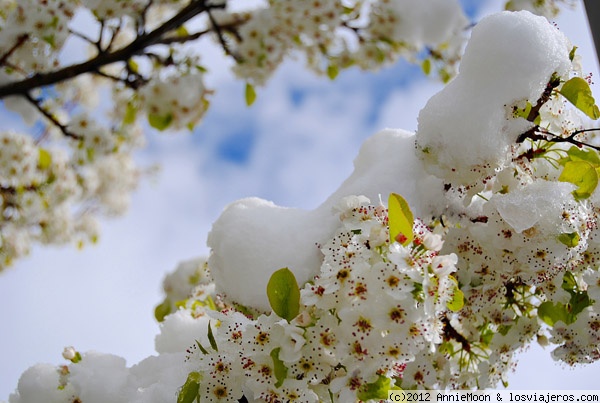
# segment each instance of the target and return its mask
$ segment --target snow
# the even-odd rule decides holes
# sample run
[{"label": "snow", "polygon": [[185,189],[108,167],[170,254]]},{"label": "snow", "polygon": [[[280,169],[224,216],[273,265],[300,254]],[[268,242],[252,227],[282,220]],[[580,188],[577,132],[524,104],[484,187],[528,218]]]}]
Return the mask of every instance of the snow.
[{"label": "snow", "polygon": [[266,286],[272,273],[283,267],[289,268],[295,275],[299,284],[303,284],[318,273],[322,258],[317,245],[323,243],[331,237],[338,222],[337,213],[333,210],[343,197],[362,194],[375,203],[380,198],[386,201],[390,192],[402,194],[419,215],[419,206],[427,206],[427,198],[419,196],[424,192],[430,193],[441,188],[441,181],[437,181],[426,174],[414,151],[414,134],[406,131],[386,129],[366,140],[354,162],[354,171],[324,203],[312,211],[277,206],[272,202],[257,198],[246,198],[228,205],[213,226],[208,238],[208,245],[211,249],[209,264],[218,292],[224,293],[229,299],[245,306],[268,311],[269,305],[266,295]]},{"label": "snow", "polygon": [[535,16],[527,12],[503,12],[484,18],[474,29],[462,60],[458,76],[430,100],[420,113],[418,119],[417,140],[418,146],[430,172],[455,184],[468,184],[491,173],[503,164],[509,145],[533,124],[524,119],[512,117],[512,107],[518,103],[522,108],[527,100],[534,106],[554,73],[564,77],[570,69],[569,51],[573,48],[567,38],[544,18]]},{"label": "snow", "polygon": [[426,44],[430,45],[439,44],[451,36],[453,32],[463,29],[468,26],[468,22],[462,10],[460,3],[456,0],[396,0],[389,3],[399,17],[400,22],[394,25],[394,38],[420,47]]},{"label": "snow", "polygon": [[[520,189],[514,190],[506,194],[495,194],[492,201],[500,215],[517,233],[519,233],[536,225],[540,220],[549,221],[547,220],[559,221],[558,223],[553,222],[545,226],[551,226],[555,232],[559,227],[561,214],[567,201],[572,200],[571,192],[574,190],[575,186],[569,183],[539,180]],[[527,206],[526,210],[522,206]]]}]

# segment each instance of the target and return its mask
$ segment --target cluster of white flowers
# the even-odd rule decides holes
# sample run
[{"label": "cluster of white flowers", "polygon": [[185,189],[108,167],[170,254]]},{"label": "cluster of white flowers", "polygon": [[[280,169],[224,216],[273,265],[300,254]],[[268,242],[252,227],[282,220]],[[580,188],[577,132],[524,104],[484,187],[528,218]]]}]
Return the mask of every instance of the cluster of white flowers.
[{"label": "cluster of white flowers", "polygon": [[[457,78],[430,100],[420,115],[416,135],[387,131],[370,139],[355,162],[355,172],[334,194],[336,205],[329,200],[313,211],[286,209],[256,198],[241,200],[227,207],[209,235],[211,257],[185,262],[164,281],[165,299],[154,311],[162,329],[155,341],[158,354],[128,369],[121,357],[66,348],[62,356],[71,363],[62,366],[36,365],[25,372],[9,402],[120,402],[207,401],[364,401],[386,399],[388,389],[459,388],[490,388],[506,382],[506,374],[516,365],[515,354],[532,342],[554,346],[552,356],[570,365],[600,360],[600,192],[600,152],[582,114],[597,120],[600,116],[571,43],[545,19],[526,12],[504,12],[483,19],[473,31]],[[68,209],[69,198],[51,199],[57,195],[87,193],[110,207],[120,205],[110,198],[113,183],[132,169],[125,150],[139,142],[131,123],[123,124],[118,137],[106,140],[92,119],[79,114],[62,131],[79,152],[53,151],[11,132],[1,133],[0,168],[3,212],[1,248],[18,253],[29,233],[19,231],[20,221],[63,203]],[[196,93],[165,107],[146,94],[132,101],[188,123],[198,115],[182,110],[203,98]],[[56,214],[34,219],[40,238],[58,239],[69,220]],[[371,204],[377,194],[392,193],[387,204]],[[415,204],[421,217],[414,219],[409,204]],[[147,87],[170,92],[156,81]],[[90,220],[83,220],[78,228],[91,229]],[[63,192],[52,191],[53,186],[67,187]],[[17,181],[10,172],[24,172]],[[59,127],[47,136],[62,135]]]},{"label": "cluster of white flowers", "polygon": [[255,84],[263,84],[291,51],[305,52],[309,66],[318,72],[325,73],[334,78],[341,69],[356,66],[366,69],[374,69],[402,57],[416,62],[424,49],[428,49],[426,73],[431,70],[432,63],[439,68],[443,78],[448,79],[454,75],[455,64],[459,60],[465,38],[464,33],[469,24],[458,1],[435,1],[391,0],[367,2],[356,1],[324,0],[291,3],[286,1],[270,1],[268,7],[243,14],[222,15],[222,21],[249,20],[231,39],[236,41],[236,47],[232,51],[238,56],[238,62],[234,69],[237,75]]}]

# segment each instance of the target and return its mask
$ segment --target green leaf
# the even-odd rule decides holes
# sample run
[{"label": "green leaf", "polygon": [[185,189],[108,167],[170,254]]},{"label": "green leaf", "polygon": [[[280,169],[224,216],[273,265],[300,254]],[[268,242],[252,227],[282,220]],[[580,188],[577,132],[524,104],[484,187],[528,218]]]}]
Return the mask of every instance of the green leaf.
[{"label": "green leaf", "polygon": [[208,327],[208,337],[211,347],[214,351],[218,352],[218,347],[212,331],[212,328],[209,320]]},{"label": "green leaf", "polygon": [[452,295],[451,299],[447,302],[447,306],[451,311],[456,312],[462,309],[464,305],[464,294],[459,288],[457,280],[454,277],[450,276],[448,277],[454,282],[454,286],[452,291]]},{"label": "green leaf", "polygon": [[208,355],[209,354],[208,350],[206,350],[200,342],[199,340],[195,340],[196,342],[196,344],[200,350],[204,355]]},{"label": "green leaf", "polygon": [[171,304],[170,302],[166,297],[165,300],[155,308],[154,313],[154,315],[158,322],[162,322],[166,316],[170,314],[171,312]]},{"label": "green leaf", "polygon": [[176,37],[185,37],[189,35],[189,33],[187,29],[182,25],[175,30]]},{"label": "green leaf", "polygon": [[169,114],[161,116],[156,114],[148,114],[148,120],[150,126],[160,131],[167,129],[173,121],[173,115],[169,113]]},{"label": "green leaf", "polygon": [[202,379],[202,375],[198,372],[193,372],[189,373],[186,381],[179,391],[177,398],[177,403],[192,403],[197,400],[199,396],[199,392],[200,382]]},{"label": "green leaf", "polygon": [[567,324],[568,318],[567,320],[568,315],[564,304],[560,303],[555,304],[549,301],[541,303],[537,310],[538,316],[540,319],[550,326],[554,326],[555,322],[561,321]]},{"label": "green leaf", "polygon": [[339,73],[339,69],[337,65],[333,64],[329,64],[327,68],[327,75],[329,79],[333,80],[337,77]]},{"label": "green leaf", "polygon": [[568,325],[575,322],[578,314],[582,312],[586,308],[592,305],[593,303],[586,291],[580,289],[573,273],[566,271],[563,277],[561,288],[567,291],[571,296],[569,302],[565,304],[559,302],[555,303],[548,301],[541,304],[538,308],[538,315],[547,325],[553,326],[559,320]]},{"label": "green leaf", "polygon": [[572,247],[576,247],[579,243],[580,237],[578,233],[576,232],[572,232],[574,233],[563,233],[558,236],[558,240],[565,245],[570,248]]},{"label": "green leaf", "polygon": [[139,64],[132,59],[128,59],[127,62],[128,68],[134,73],[138,73],[139,69]]},{"label": "green leaf", "polygon": [[379,378],[375,382],[367,384],[362,386],[357,393],[357,397],[362,401],[375,400],[386,400],[388,397],[388,392],[391,388],[391,380],[385,376],[379,374]]},{"label": "green leaf", "polygon": [[135,105],[134,106],[134,102],[131,101],[127,103],[126,109],[123,120],[123,124],[125,125],[129,125],[134,123],[136,119],[137,113],[137,109]]},{"label": "green leaf", "polygon": [[575,292],[579,291],[579,288],[576,280],[575,277],[572,272],[568,271],[563,275],[563,281],[561,287],[563,289],[571,293],[571,292]]},{"label": "green leaf", "polygon": [[44,36],[42,37],[43,41],[49,44],[52,48],[56,48],[55,38],[54,34],[49,34],[51,35]]},{"label": "green leaf", "polygon": [[580,148],[576,146],[572,146],[567,152],[567,157],[559,159],[559,163],[563,166],[570,161],[585,161],[590,163],[595,168],[600,168],[600,157],[597,151],[593,149],[589,148]]},{"label": "green leaf", "polygon": [[274,374],[277,381],[275,384],[275,387],[278,388],[282,386],[284,382],[287,377],[288,369],[280,359],[279,357],[280,347],[271,350],[270,356],[273,360],[274,368]]},{"label": "green leaf", "polygon": [[245,98],[247,106],[251,106],[255,101],[257,97],[257,96],[256,92],[254,88],[250,83],[246,83],[245,92]]},{"label": "green leaf", "polygon": [[600,110],[596,104],[592,94],[592,92],[587,81],[580,77],[573,77],[564,84],[563,85],[559,92],[570,102],[589,117],[595,120],[600,118]]},{"label": "green leaf", "polygon": [[557,180],[571,183],[579,187],[573,192],[574,197],[578,200],[589,198],[598,185],[598,172],[593,165],[586,161],[569,161],[564,164],[563,171]]},{"label": "green leaf", "polygon": [[573,46],[572,50],[570,51],[569,56],[570,61],[573,61],[575,57],[576,51],[578,48],[577,46]]},{"label": "green leaf", "polygon": [[289,322],[299,314],[300,308],[300,293],[296,278],[292,272],[287,268],[282,268],[273,273],[267,285],[267,295],[272,309],[278,316],[285,319]]},{"label": "green leaf", "polygon": [[405,199],[401,196],[395,193],[391,193],[388,200],[388,215],[389,229],[390,243],[397,241],[405,246],[412,242],[414,238],[413,231],[413,224],[414,220],[413,215]]},{"label": "green leaf", "polygon": [[52,157],[50,153],[48,151],[43,148],[39,148],[38,164],[37,164],[39,169],[44,170],[48,169],[51,165],[52,161]]},{"label": "green leaf", "polygon": [[431,71],[431,61],[430,59],[426,59],[421,63],[422,71],[423,71],[425,75],[429,75]]}]

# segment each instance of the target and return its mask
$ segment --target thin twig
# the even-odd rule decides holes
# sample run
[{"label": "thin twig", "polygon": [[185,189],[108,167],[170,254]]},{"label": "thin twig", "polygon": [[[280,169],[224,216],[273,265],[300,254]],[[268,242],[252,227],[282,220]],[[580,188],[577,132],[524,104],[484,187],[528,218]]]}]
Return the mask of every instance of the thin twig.
[{"label": "thin twig", "polygon": [[564,142],[572,144],[578,147],[588,147],[598,151],[600,151],[600,146],[589,144],[575,139],[576,136],[583,133],[595,131],[600,131],[600,128],[585,129],[574,131],[567,137],[562,137],[536,125],[536,126],[518,136],[516,142],[521,143],[528,139],[535,141],[540,140],[556,143],[560,143]]},{"label": "thin twig", "polygon": [[51,113],[41,106],[41,100],[33,98],[29,93],[23,94],[22,96],[27,100],[47,119],[55,126],[60,129],[61,132],[66,136],[72,138],[76,140],[81,140],[81,136],[80,136],[69,131],[66,125],[64,125],[57,120]]},{"label": "thin twig", "polygon": [[0,66],[4,65],[8,58],[29,38],[29,34],[23,34],[18,37],[16,42],[15,43],[5,54],[0,57]]},{"label": "thin twig", "polygon": [[231,51],[223,35],[222,29],[220,25],[216,21],[210,10],[207,10],[207,14],[216,34],[219,41],[225,53],[230,56],[233,57],[236,62],[242,62],[241,58],[236,54]]}]

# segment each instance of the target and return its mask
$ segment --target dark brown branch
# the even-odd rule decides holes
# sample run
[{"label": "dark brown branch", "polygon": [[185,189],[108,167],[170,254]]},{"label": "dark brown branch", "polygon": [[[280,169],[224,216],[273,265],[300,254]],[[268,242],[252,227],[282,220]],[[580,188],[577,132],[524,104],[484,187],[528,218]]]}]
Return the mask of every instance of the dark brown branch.
[{"label": "dark brown branch", "polygon": [[536,120],[539,115],[539,112],[542,107],[550,98],[554,89],[560,85],[560,79],[557,77],[552,77],[550,81],[547,85],[541,97],[537,100],[536,105],[533,106],[528,115],[527,118],[528,121],[533,122]]},{"label": "dark brown branch", "polygon": [[225,53],[230,56],[233,57],[236,62],[241,62],[241,58],[236,54],[231,51],[223,35],[222,27],[217,23],[209,9],[207,12],[209,19],[221,45]]},{"label": "dark brown branch", "polygon": [[29,34],[23,34],[18,37],[16,42],[15,43],[5,54],[0,57],[0,66],[4,65],[9,57],[29,38]]},{"label": "dark brown branch", "polygon": [[180,26],[192,18],[213,8],[221,8],[225,6],[221,4],[217,5],[207,4],[207,0],[193,0],[173,17],[151,32],[140,35],[135,40],[125,47],[117,50],[113,52],[101,53],[89,60],[78,64],[71,65],[55,71],[47,73],[38,73],[28,78],[19,81],[8,83],[0,87],[0,99],[12,95],[26,94],[33,89],[56,84],[63,81],[71,79],[80,75],[99,71],[101,67],[118,62],[123,62],[140,53],[146,48],[159,42],[163,35]]},{"label": "dark brown branch", "polygon": [[72,138],[76,140],[81,140],[81,136],[80,136],[69,131],[66,125],[64,125],[57,120],[55,116],[54,116],[48,111],[41,106],[41,101],[32,97],[29,93],[22,95],[47,119],[55,126],[66,136]]},{"label": "dark brown branch", "polygon": [[566,137],[562,137],[536,125],[536,126],[518,136],[516,142],[521,143],[528,139],[535,141],[541,140],[556,143],[566,142],[574,145],[578,147],[588,147],[598,151],[600,151],[600,146],[590,144],[577,140],[575,137],[580,134],[593,131],[600,131],[600,128],[584,129],[575,131]]}]

